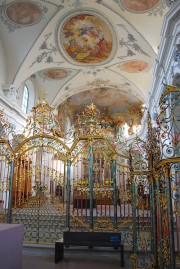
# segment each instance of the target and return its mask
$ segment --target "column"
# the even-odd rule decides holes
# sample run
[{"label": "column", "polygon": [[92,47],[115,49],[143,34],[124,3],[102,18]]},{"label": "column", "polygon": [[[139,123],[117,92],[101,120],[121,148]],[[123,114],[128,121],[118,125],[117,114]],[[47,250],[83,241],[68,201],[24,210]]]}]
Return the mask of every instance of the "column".
[{"label": "column", "polygon": [[71,163],[70,156],[68,156],[67,165],[67,183],[66,187],[67,191],[66,200],[66,227],[69,231],[70,227],[70,204],[71,192],[71,188],[70,175]]},{"label": "column", "polygon": [[92,144],[92,140],[90,140],[89,143],[89,189],[90,187],[89,191],[90,207],[90,229],[93,230],[93,153]]},{"label": "column", "polygon": [[174,241],[174,235],[173,218],[172,205],[171,188],[171,179],[169,174],[170,170],[169,166],[167,163],[163,168],[163,169],[165,176],[166,188],[167,204],[168,220],[169,244],[170,263],[170,268],[173,269],[175,268],[175,258]]},{"label": "column", "polygon": [[114,208],[114,225],[113,223],[114,229],[117,229],[117,192],[116,177],[116,156],[114,155],[112,156],[111,167],[111,174],[113,182],[113,192]]},{"label": "column", "polygon": [[11,223],[12,211],[12,191],[13,185],[14,169],[14,160],[11,160],[10,169],[10,173],[9,188],[9,194],[8,209],[8,223]]}]

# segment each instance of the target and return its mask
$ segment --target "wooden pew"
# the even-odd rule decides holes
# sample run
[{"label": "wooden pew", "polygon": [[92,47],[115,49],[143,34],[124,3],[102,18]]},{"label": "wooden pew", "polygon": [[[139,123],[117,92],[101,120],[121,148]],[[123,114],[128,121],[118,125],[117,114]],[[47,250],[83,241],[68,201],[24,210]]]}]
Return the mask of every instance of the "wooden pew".
[{"label": "wooden pew", "polygon": [[97,246],[102,247],[112,247],[116,249],[120,248],[121,267],[124,267],[124,247],[122,243],[121,242],[121,235],[120,233],[108,232],[75,232],[67,231],[63,233],[63,238],[55,242],[55,263],[57,263],[64,258],[64,247],[75,246],[86,246],[90,248],[97,247]]}]

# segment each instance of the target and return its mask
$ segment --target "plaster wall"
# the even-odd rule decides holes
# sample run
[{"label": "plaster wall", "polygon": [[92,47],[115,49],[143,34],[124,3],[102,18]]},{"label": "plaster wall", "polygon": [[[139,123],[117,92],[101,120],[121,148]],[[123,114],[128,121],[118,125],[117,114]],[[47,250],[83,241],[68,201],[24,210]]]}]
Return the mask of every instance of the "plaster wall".
[{"label": "plaster wall", "polygon": [[6,84],[7,76],[7,67],[6,56],[5,51],[3,45],[3,43],[0,37],[0,94],[3,94],[4,95],[2,88],[2,85]]}]

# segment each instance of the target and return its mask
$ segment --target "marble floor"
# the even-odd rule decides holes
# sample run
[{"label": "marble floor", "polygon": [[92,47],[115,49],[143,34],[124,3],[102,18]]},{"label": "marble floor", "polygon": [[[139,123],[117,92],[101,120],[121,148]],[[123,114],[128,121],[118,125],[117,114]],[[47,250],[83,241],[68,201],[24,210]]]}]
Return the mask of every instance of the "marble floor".
[{"label": "marble floor", "polygon": [[[78,251],[76,248],[66,249],[64,256],[64,260],[56,264],[54,262],[54,248],[42,248],[34,247],[32,248],[24,247],[23,250],[22,269],[51,269],[55,268],[66,269],[115,269],[120,268],[120,255],[118,250],[114,250],[109,248],[100,248],[92,249],[78,248]],[[125,255],[125,265],[124,269],[132,269],[132,266],[130,262],[130,253],[126,252]]]}]

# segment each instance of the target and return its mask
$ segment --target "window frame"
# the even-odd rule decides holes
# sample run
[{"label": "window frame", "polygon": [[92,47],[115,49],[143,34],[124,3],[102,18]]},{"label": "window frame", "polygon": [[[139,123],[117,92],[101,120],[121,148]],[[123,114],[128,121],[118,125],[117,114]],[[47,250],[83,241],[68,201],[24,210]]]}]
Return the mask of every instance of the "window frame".
[{"label": "window frame", "polygon": [[24,111],[27,115],[28,106],[29,102],[29,91],[27,86],[25,83],[23,90],[22,106],[23,113]]}]

